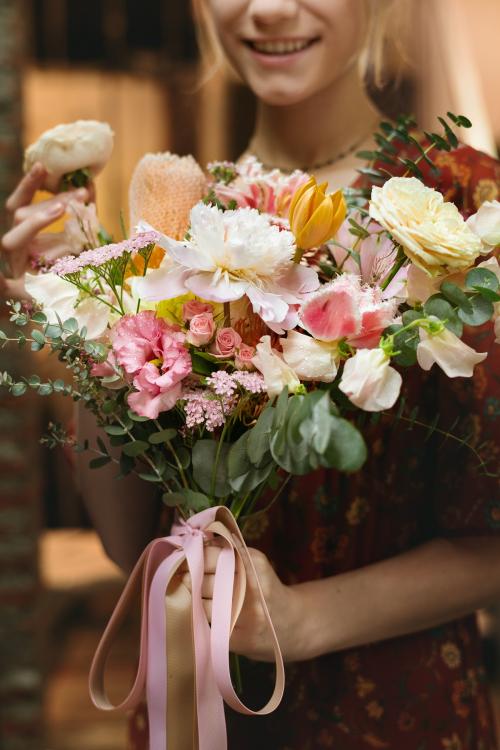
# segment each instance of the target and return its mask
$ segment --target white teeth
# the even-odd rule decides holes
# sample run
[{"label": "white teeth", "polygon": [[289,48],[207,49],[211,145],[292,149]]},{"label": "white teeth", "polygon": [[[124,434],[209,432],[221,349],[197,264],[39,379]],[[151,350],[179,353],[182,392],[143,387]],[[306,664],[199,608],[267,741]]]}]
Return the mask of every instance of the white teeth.
[{"label": "white teeth", "polygon": [[289,41],[267,42],[252,42],[252,47],[258,51],[267,54],[276,54],[278,55],[289,54],[300,51],[306,48],[311,42],[307,40],[301,41]]}]

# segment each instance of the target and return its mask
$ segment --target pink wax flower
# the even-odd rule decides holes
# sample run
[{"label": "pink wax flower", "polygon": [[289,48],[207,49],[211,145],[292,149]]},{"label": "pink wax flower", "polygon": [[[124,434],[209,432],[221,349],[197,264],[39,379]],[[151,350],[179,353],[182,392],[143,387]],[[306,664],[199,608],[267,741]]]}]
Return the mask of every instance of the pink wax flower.
[{"label": "pink wax flower", "polygon": [[235,362],[235,367],[239,370],[254,370],[255,368],[252,360],[256,353],[256,348],[243,343],[236,349]]},{"label": "pink wax flower", "polygon": [[213,305],[196,300],[191,300],[184,304],[183,303],[182,315],[184,321],[189,322],[195,316],[204,313],[209,312],[213,312]]},{"label": "pink wax flower", "polygon": [[362,285],[360,278],[352,274],[343,274],[311,294],[301,307],[299,324],[315,338],[321,341],[330,342],[346,339],[348,343],[355,347],[370,348],[377,347],[383,330],[393,322],[397,311],[397,300],[383,300],[379,289]]},{"label": "pink wax flower", "polygon": [[230,358],[234,356],[237,348],[241,345],[242,341],[241,336],[231,327],[218,329],[214,343],[211,348],[212,353],[219,357]]},{"label": "pink wax flower", "polygon": [[111,333],[112,344],[116,361],[132,379],[133,384],[137,391],[129,395],[128,402],[132,409],[138,414],[152,419],[157,418],[160,412],[171,409],[182,394],[182,382],[192,371],[191,358],[185,346],[186,336],[175,327],[168,325],[164,320],[156,318],[153,311],[144,311],[136,315],[125,316],[116,324]]},{"label": "pink wax flower", "polygon": [[213,337],[215,332],[215,324],[212,312],[202,312],[193,316],[190,321],[189,330],[187,334],[187,342],[194,346],[203,346],[209,343]]}]

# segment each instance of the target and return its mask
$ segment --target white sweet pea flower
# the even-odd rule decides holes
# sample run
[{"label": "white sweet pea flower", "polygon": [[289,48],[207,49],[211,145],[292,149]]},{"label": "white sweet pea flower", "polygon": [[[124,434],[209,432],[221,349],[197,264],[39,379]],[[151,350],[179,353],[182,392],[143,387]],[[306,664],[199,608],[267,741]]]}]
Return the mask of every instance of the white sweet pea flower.
[{"label": "white sweet pea flower", "polygon": [[257,353],[251,360],[258,371],[263,375],[267,392],[271,398],[280,394],[286,385],[290,393],[294,393],[301,385],[296,373],[292,369],[271,346],[271,340],[269,336],[263,336],[256,347]]},{"label": "white sweet pea flower", "polygon": [[477,213],[470,217],[466,222],[468,226],[481,240],[483,247],[481,254],[489,254],[496,246],[500,245],[500,202],[497,200],[493,201],[487,201],[482,204]]},{"label": "white sweet pea flower", "polygon": [[80,170],[87,169],[94,178],[104,167],[110,158],[113,148],[114,134],[109,124],[92,120],[80,120],[69,124],[61,124],[43,133],[37,141],[26,149],[24,163],[24,171],[28,172],[36,162],[42,163],[48,173],[44,187],[53,192],[57,192],[62,176]]},{"label": "white sweet pea flower", "polygon": [[58,324],[58,317],[62,322],[74,317],[78,322],[80,328],[87,327],[87,339],[97,339],[103,334],[107,327],[110,319],[110,307],[89,296],[80,298],[80,291],[71,283],[53,273],[48,273],[35,275],[27,273],[25,277],[25,286],[27,291],[35,301],[41,305],[49,323]]},{"label": "white sweet pea flower", "polygon": [[310,381],[333,382],[337,373],[338,359],[338,350],[335,344],[318,341],[310,336],[294,331],[289,331],[287,337],[280,339],[283,351],[283,358],[296,374],[303,381]]},{"label": "white sweet pea flower", "polygon": [[359,349],[352,358],[348,359],[345,363],[341,381],[339,385],[340,390],[348,397],[350,401],[364,411],[376,412],[391,408],[395,403],[399,396],[402,384],[402,377],[395,369],[390,366],[390,359],[381,348],[374,349]]},{"label": "white sweet pea flower", "polygon": [[[435,362],[443,370],[448,377],[472,377],[475,365],[487,358],[487,353],[479,353],[465,343],[447,328],[443,327],[439,332],[433,333],[419,327],[420,341],[417,347],[417,359],[420,366],[425,370],[430,370]],[[429,318],[439,323],[437,318]]]}]

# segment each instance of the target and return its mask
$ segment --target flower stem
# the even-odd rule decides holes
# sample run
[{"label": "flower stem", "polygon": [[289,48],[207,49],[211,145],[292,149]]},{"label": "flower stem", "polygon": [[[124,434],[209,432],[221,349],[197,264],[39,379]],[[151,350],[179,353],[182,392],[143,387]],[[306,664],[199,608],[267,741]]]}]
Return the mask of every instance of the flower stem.
[{"label": "flower stem", "polygon": [[380,288],[384,292],[396,275],[406,262],[406,256],[400,247],[395,263],[392,268],[382,283]]},{"label": "flower stem", "polygon": [[231,323],[230,302],[224,302],[223,306],[224,312],[224,327],[231,327]]},{"label": "flower stem", "polygon": [[297,246],[293,260],[294,263],[299,264],[304,254],[305,250],[302,249],[298,247]]}]

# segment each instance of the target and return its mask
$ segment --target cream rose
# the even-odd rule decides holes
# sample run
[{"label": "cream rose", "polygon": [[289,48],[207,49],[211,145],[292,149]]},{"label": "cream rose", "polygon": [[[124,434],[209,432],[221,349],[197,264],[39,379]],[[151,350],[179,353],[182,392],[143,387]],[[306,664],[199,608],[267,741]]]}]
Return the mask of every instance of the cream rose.
[{"label": "cream rose", "polygon": [[402,377],[395,369],[390,366],[390,359],[381,348],[375,349],[361,349],[352,357],[345,362],[344,368],[339,388],[349,399],[354,404],[364,411],[376,412],[391,408],[395,403],[400,393],[402,382]]},{"label": "cream rose", "polygon": [[42,163],[48,173],[44,187],[53,192],[57,192],[59,188],[61,179],[64,175],[80,170],[89,170],[93,178],[102,170],[110,158],[113,148],[114,134],[110,126],[106,123],[90,120],[80,120],[69,124],[61,124],[43,133],[37,141],[26,149],[24,163],[24,171],[28,172],[36,162]]},{"label": "cream rose", "polygon": [[334,344],[317,341],[310,336],[294,331],[290,331],[286,338],[281,339],[284,360],[294,371],[299,378],[304,381],[310,381],[333,382],[337,373],[338,351]]},{"label": "cream rose", "polygon": [[445,202],[443,196],[437,191],[427,187],[416,178],[395,177],[388,180],[383,187],[373,187],[369,212],[371,217],[385,228],[401,246],[411,261],[432,276],[443,274],[449,269],[465,269],[471,267],[483,248],[481,239],[467,225],[456,206],[450,202]]},{"label": "cream rose", "polygon": [[487,201],[483,203],[477,212],[466,221],[467,225],[480,239],[483,245],[483,254],[489,254],[496,246],[500,245],[500,202],[496,200],[494,201]]}]

